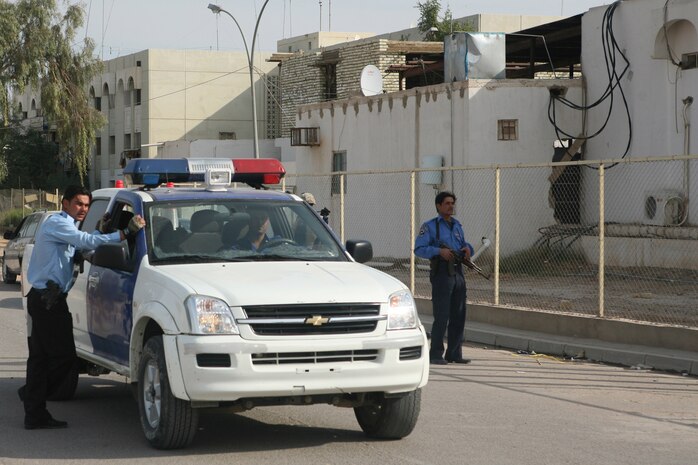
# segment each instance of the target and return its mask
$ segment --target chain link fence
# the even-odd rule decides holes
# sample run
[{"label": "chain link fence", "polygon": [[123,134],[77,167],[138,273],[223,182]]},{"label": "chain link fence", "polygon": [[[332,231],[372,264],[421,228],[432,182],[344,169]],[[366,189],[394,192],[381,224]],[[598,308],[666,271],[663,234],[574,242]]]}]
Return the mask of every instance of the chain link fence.
[{"label": "chain link fence", "polygon": [[48,191],[29,189],[0,189],[0,227],[3,231],[12,229],[17,226],[22,217],[34,211],[51,210],[60,210],[60,201],[62,193],[59,193],[58,189],[52,191]]},{"label": "chain link fence", "polygon": [[693,327],[698,325],[698,225],[698,207],[690,215],[688,198],[691,172],[698,170],[698,157],[681,157],[480,167],[361,172],[339,172],[323,175],[289,175],[286,181],[296,193],[310,192],[315,196],[317,209],[326,208],[332,212],[329,223],[341,239],[370,239],[374,248],[374,258],[369,265],[389,273],[410,287],[416,297],[431,298],[428,262],[413,256],[412,247],[421,224],[435,216],[434,198],[439,189],[452,190],[457,197],[456,216],[463,224],[467,239],[473,244],[482,274],[467,270],[468,301],[474,303]]},{"label": "chain link fence", "polygon": [[[468,302],[665,324],[698,327],[698,223],[698,206],[689,211],[690,175],[698,170],[698,156],[662,158],[457,168],[435,168],[394,171],[337,172],[328,174],[289,174],[284,181],[284,189],[297,193],[312,192],[318,213],[322,212],[342,243],[349,238],[371,240],[375,255],[369,265],[387,272],[407,285],[417,297],[431,298],[428,262],[412,255],[413,244],[421,224],[436,216],[434,198],[439,189],[452,190],[457,197],[456,216],[463,224],[466,236],[476,249],[476,262],[483,274],[467,269]],[[10,189],[0,191],[0,217],[18,216],[17,222],[29,211],[59,209],[59,191]],[[17,226],[3,222],[3,227]]]}]

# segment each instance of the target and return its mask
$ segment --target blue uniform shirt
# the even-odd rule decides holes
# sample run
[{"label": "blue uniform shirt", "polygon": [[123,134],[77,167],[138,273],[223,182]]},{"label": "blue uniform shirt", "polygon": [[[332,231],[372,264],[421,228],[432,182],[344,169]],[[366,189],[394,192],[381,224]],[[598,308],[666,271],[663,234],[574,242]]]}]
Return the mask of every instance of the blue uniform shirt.
[{"label": "blue uniform shirt", "polygon": [[51,215],[41,226],[36,236],[35,243],[27,274],[27,278],[32,287],[38,289],[46,289],[49,280],[58,284],[63,291],[67,293],[72,285],[73,265],[73,258],[76,250],[94,250],[101,244],[120,241],[120,231],[108,234],[91,234],[78,230],[73,219],[65,211],[59,214]]},{"label": "blue uniform shirt", "polygon": [[[471,255],[474,253],[473,248],[464,238],[464,233],[460,222],[452,216],[450,225],[440,215],[422,224],[415,242],[414,253],[419,257],[429,259],[439,255],[441,242],[453,250],[458,251],[466,247],[470,250]],[[439,239],[437,242],[436,226],[438,220],[439,226]]]}]

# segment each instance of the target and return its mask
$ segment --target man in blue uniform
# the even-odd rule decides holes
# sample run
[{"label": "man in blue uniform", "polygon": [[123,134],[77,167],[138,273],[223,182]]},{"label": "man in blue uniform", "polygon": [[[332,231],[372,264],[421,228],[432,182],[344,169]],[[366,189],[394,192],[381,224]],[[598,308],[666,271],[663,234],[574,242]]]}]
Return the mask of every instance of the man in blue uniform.
[{"label": "man in blue uniform", "polygon": [[[463,272],[463,263],[469,259],[473,252],[472,246],[465,241],[462,227],[459,221],[453,217],[456,198],[452,192],[439,192],[435,199],[438,216],[424,223],[421,227],[415,242],[414,252],[418,257],[429,259],[431,264],[430,279],[432,286],[432,299],[434,320],[431,335],[430,363],[444,366],[448,362],[466,364],[471,361],[462,357],[462,344],[464,337],[466,287]],[[447,331],[448,344],[445,353],[443,341]]]},{"label": "man in blue uniform", "polygon": [[51,216],[43,223],[37,235],[27,274],[28,280],[32,287],[27,296],[27,308],[32,320],[27,366],[26,385],[19,389],[19,395],[24,404],[25,416],[24,423],[25,429],[50,429],[67,427],[67,422],[54,419],[46,408],[46,400],[52,390],[64,383],[76,361],[76,355],[72,329],[72,318],[67,305],[66,296],[73,284],[73,263],[76,250],[94,250],[101,244],[121,241],[138,232],[145,224],[143,218],[135,216],[124,231],[118,231],[108,234],[91,234],[78,230],[76,223],[84,220],[90,206],[91,192],[80,186],[70,186],[66,190],[62,200],[62,212]]}]

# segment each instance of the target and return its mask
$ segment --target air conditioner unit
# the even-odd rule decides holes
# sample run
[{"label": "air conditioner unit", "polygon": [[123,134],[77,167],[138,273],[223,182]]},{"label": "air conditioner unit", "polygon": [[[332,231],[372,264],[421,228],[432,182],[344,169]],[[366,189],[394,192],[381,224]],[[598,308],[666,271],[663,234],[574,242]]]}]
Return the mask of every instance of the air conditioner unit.
[{"label": "air conditioner unit", "polygon": [[319,127],[300,127],[298,128],[291,128],[291,146],[311,146],[320,145],[319,131]]},{"label": "air conditioner unit", "polygon": [[685,201],[683,196],[679,191],[662,191],[650,192],[645,195],[644,212],[644,224],[662,226],[679,226],[684,216]]}]

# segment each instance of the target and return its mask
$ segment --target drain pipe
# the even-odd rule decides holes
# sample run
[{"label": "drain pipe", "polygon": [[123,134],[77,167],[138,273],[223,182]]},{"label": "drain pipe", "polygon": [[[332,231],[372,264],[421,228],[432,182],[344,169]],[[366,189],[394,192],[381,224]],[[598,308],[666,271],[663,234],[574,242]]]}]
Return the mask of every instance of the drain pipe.
[{"label": "drain pipe", "polygon": [[[693,96],[688,96],[682,100],[683,104],[684,136],[684,155],[690,155],[690,120],[688,114],[688,109],[693,102]],[[684,206],[685,211],[682,225],[688,222],[689,209],[688,204],[690,200],[689,194],[690,178],[690,160],[684,160],[684,168],[683,187],[684,197],[685,195]]]}]

